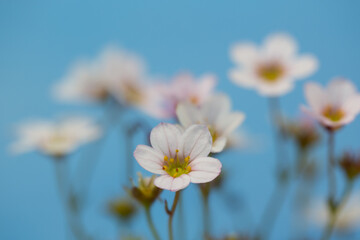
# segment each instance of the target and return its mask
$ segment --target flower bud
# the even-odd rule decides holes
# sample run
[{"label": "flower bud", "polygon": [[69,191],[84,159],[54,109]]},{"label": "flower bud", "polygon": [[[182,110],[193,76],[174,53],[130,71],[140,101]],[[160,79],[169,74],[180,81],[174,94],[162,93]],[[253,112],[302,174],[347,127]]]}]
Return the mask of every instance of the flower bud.
[{"label": "flower bud", "polygon": [[145,178],[140,174],[142,173],[138,173],[138,186],[134,186],[130,189],[128,189],[128,191],[132,197],[138,201],[146,207],[150,207],[158,197],[162,191],[163,190],[158,188],[154,185],[154,181],[156,176],[154,175],[151,177],[145,177]]},{"label": "flower bud", "polygon": [[127,198],[119,198],[121,199],[114,200],[109,203],[108,208],[109,212],[121,220],[128,220],[135,215],[135,214],[137,210],[135,205],[131,199]]},{"label": "flower bud", "polygon": [[352,180],[359,176],[360,172],[360,155],[358,155],[347,152],[348,153],[345,153],[341,159],[340,164],[340,166],[344,172],[346,176],[349,180]]}]

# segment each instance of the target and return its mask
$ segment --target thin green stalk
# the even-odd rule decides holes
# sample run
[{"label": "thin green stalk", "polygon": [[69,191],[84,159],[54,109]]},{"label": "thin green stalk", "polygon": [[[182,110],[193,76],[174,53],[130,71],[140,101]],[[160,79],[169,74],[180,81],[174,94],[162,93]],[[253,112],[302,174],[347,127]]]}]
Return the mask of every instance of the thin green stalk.
[{"label": "thin green stalk", "polygon": [[175,195],[174,200],[170,211],[167,207],[167,202],[165,202],[165,206],[167,214],[169,215],[168,226],[169,240],[173,240],[173,225],[172,223],[174,214],[180,197],[180,191],[177,191]]},{"label": "thin green stalk", "polygon": [[330,130],[329,129],[328,144],[328,161],[327,165],[328,177],[329,191],[328,200],[330,201],[334,201],[336,196],[336,183],[335,168],[334,149],[335,144],[334,141],[334,131]]},{"label": "thin green stalk", "polygon": [[146,218],[150,229],[155,240],[160,240],[160,238],[158,233],[154,224],[151,216],[150,207],[146,206],[148,207],[145,207]]},{"label": "thin green stalk", "polygon": [[353,187],[353,182],[351,179],[349,182],[348,180],[343,194],[340,200],[336,205],[332,206],[332,210],[331,211],[329,207],[330,217],[330,218],[328,222],[322,235],[321,240],[328,240],[330,239],[335,227],[340,212],[347,202],[351,194]]}]

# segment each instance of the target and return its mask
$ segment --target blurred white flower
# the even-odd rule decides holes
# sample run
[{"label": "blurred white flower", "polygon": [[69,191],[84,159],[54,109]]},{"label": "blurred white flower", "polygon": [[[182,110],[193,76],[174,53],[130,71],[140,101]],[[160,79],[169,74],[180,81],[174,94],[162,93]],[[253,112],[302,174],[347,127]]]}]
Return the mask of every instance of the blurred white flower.
[{"label": "blurred white flower", "polygon": [[324,88],[316,83],[308,83],[305,87],[305,96],[310,108],[304,107],[302,108],[305,112],[318,121],[324,126],[331,129],[337,129],[353,121],[358,113],[360,112],[360,96],[352,82],[346,79],[336,78],[330,82],[326,88]]},{"label": "blurred white flower", "polygon": [[161,123],[151,131],[150,139],[152,147],[142,145],[138,145],[134,153],[134,157],[143,168],[150,172],[162,175],[155,179],[154,184],[159,188],[174,191],[180,190],[188,186],[190,182],[195,183],[204,183],[212,181],[220,174],[222,165],[219,160],[208,156],[210,152],[212,143],[212,138],[206,126],[202,125],[193,125],[184,130],[173,124]]},{"label": "blurred white flower", "polygon": [[216,78],[214,75],[208,74],[203,75],[197,79],[193,75],[185,73],[175,76],[171,83],[163,84],[159,85],[158,88],[159,93],[162,97],[162,101],[161,106],[167,114],[168,118],[176,116],[176,108],[179,103],[186,101],[196,105],[200,105],[210,97],[213,93],[214,88],[216,84]]},{"label": "blurred white flower", "polygon": [[[341,210],[338,217],[335,227],[338,231],[346,232],[352,229],[358,228],[360,225],[360,192],[356,192],[352,194],[352,195],[345,206]],[[329,211],[327,205],[327,201],[323,199],[313,200],[312,204],[304,211],[305,216],[304,217],[310,222],[317,225],[319,227],[323,227],[327,224],[330,217]]]},{"label": "blurred white flower", "polygon": [[219,94],[213,96],[207,101],[198,107],[188,102],[183,102],[179,103],[176,111],[178,120],[184,127],[188,127],[194,124],[205,124],[208,128],[212,136],[212,147],[211,152],[215,153],[220,152],[224,149],[231,135],[236,128],[244,121],[245,117],[243,113],[235,111],[231,112],[231,106],[230,99],[225,95]]},{"label": "blurred white flower", "polygon": [[265,39],[263,46],[259,47],[251,43],[239,43],[233,46],[230,51],[231,57],[237,67],[230,70],[229,77],[233,82],[243,87],[255,89],[263,96],[280,96],[285,94],[292,90],[295,80],[307,77],[316,71],[318,67],[318,61],[313,55],[309,54],[297,55],[298,45],[293,38],[286,34],[278,34],[271,35]]},{"label": "blurred white flower", "polygon": [[72,152],[81,145],[97,139],[101,136],[101,129],[89,119],[84,117],[71,117],[56,123],[47,121],[32,121],[21,124],[17,129],[18,140],[13,144],[11,146],[11,151],[15,153],[23,153],[28,151],[37,150],[41,151],[42,153],[56,157],[61,157]]}]

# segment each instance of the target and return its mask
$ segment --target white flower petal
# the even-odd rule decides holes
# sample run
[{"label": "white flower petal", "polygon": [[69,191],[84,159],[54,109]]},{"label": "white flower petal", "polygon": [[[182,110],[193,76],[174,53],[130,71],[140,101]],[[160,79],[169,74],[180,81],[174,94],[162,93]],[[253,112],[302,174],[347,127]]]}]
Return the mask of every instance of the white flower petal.
[{"label": "white flower petal", "polygon": [[188,102],[180,102],[182,103],[178,104],[176,111],[177,117],[180,123],[185,127],[189,127],[190,125],[202,123],[203,121],[203,119],[200,113],[200,110],[194,105]]},{"label": "white flower petal", "polygon": [[280,34],[275,34],[271,35],[265,40],[264,47],[264,51],[268,57],[269,56],[283,58],[291,58],[297,51],[297,44],[293,38],[290,35],[282,33],[278,33]]},{"label": "white flower petal", "polygon": [[257,47],[252,43],[238,43],[233,46],[230,51],[230,55],[233,61],[239,64],[244,65],[248,65],[253,63],[257,59],[258,53]]},{"label": "white flower petal", "polygon": [[305,84],[305,97],[311,109],[316,112],[321,112],[323,108],[326,104],[327,102],[327,98],[325,92],[325,91],[319,84],[312,82]]},{"label": "white flower petal", "polygon": [[229,77],[232,82],[242,87],[249,88],[255,87],[254,86],[256,82],[256,78],[255,80],[254,77],[245,70],[233,69],[229,71]]},{"label": "white flower petal", "polygon": [[165,123],[161,123],[155,127],[151,132],[150,137],[151,144],[154,148],[170,158],[174,156],[175,155],[175,151],[178,147],[179,143],[179,139],[181,138],[182,133],[179,128],[172,124]]},{"label": "white flower petal", "polygon": [[193,125],[188,128],[185,131],[182,137],[179,150],[180,150],[180,156],[184,158],[185,157],[190,156],[190,161],[198,157],[207,156],[210,152],[212,144],[212,138],[207,126],[203,125]]},{"label": "white flower petal", "polygon": [[241,112],[231,112],[233,113],[225,114],[219,117],[218,121],[216,123],[216,128],[221,134],[222,135],[226,136],[230,134],[232,132],[244,121],[245,117],[245,115]]},{"label": "white flower petal", "polygon": [[291,65],[291,69],[290,71],[292,76],[297,79],[300,78],[304,78],[310,75],[315,72],[318,68],[318,61],[315,56],[308,54],[307,55],[303,55],[295,60],[294,61]]},{"label": "white flower petal", "polygon": [[154,182],[155,185],[159,188],[172,191],[177,191],[186,188],[190,183],[190,177],[186,174],[182,174],[182,175],[176,178],[174,178],[168,175],[162,175],[156,178]]},{"label": "white flower petal", "polygon": [[225,137],[220,137],[218,138],[213,142],[211,150],[212,153],[218,153],[222,151],[225,147],[227,142],[227,138]]},{"label": "white flower petal", "polygon": [[343,110],[344,110],[346,114],[357,115],[360,111],[360,95],[354,95],[356,96],[351,96],[347,99],[346,100],[343,106]]},{"label": "white flower petal", "polygon": [[205,121],[211,125],[215,124],[219,116],[223,115],[222,114],[230,112],[231,108],[231,104],[230,100],[228,96],[224,94],[219,94],[212,96],[208,101],[204,103],[201,109],[202,115]]},{"label": "white flower petal", "polygon": [[336,105],[342,105],[347,98],[351,97],[356,94],[357,91],[355,86],[350,80],[342,78],[334,78],[329,84],[327,87],[327,91],[326,92],[330,102]]},{"label": "white flower petal", "polygon": [[274,97],[281,96],[289,92],[293,89],[294,85],[292,81],[289,79],[282,79],[275,83],[265,83],[259,82],[257,86],[257,89],[260,95],[268,97]]},{"label": "white flower petal", "polygon": [[212,181],[214,179],[220,174],[222,166],[221,162],[217,159],[210,157],[202,157],[194,160],[190,163],[191,171],[189,174],[190,178],[191,178],[191,182],[196,183],[204,183]]},{"label": "white flower petal", "polygon": [[141,166],[148,171],[157,174],[163,174],[166,172],[162,169],[163,165],[163,160],[164,156],[160,153],[154,149],[148,146],[142,145],[138,145],[135,151],[134,152],[134,156],[137,161],[139,164]]}]

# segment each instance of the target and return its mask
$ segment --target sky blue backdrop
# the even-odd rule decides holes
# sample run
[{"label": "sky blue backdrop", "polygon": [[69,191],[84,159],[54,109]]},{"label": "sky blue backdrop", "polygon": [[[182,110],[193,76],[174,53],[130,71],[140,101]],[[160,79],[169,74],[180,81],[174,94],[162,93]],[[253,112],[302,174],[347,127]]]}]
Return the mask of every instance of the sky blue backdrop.
[{"label": "sky blue backdrop", "polygon": [[[230,153],[222,157],[226,168],[231,168],[232,178],[227,187],[246,197],[249,210],[255,217],[251,219],[246,211],[240,211],[236,218],[227,216],[230,212],[225,204],[215,197],[212,202],[217,220],[213,229],[216,234],[254,227],[273,186],[273,148],[270,124],[267,117],[267,101],[254,92],[235,87],[227,78],[227,71],[232,66],[228,54],[229,46],[239,40],[250,40],[260,43],[267,34],[278,31],[285,31],[295,36],[299,43],[301,51],[314,53],[320,59],[320,70],[309,79],[325,83],[332,77],[340,75],[352,79],[359,88],[360,73],[359,69],[360,55],[359,1],[209,1],[117,1],[43,1],[0,1],[0,132],[0,239],[19,239],[56,240],[65,239],[65,220],[62,206],[58,199],[51,161],[34,153],[14,157],[9,154],[7,148],[11,140],[12,125],[30,117],[52,118],[60,113],[79,111],[91,114],[98,114],[93,108],[58,104],[51,98],[50,89],[65,73],[72,62],[82,56],[93,57],[107,44],[117,44],[141,54],[147,61],[152,74],[171,76],[182,70],[188,70],[198,75],[207,72],[214,72],[219,78],[218,89],[230,95],[235,109],[243,111],[248,115],[243,127],[262,143],[257,151],[251,150],[239,153]],[[116,140],[118,134],[112,134],[108,139],[99,167],[96,172],[91,192],[92,199],[84,218],[88,228],[92,233],[104,235],[104,239],[114,239],[117,232],[116,226],[103,207],[106,200],[119,194],[121,173],[119,160],[121,148]],[[186,190],[185,207],[188,219],[187,226],[188,239],[198,239],[201,215],[197,189],[192,186]],[[359,148],[360,119],[339,133],[337,153],[344,147]],[[304,103],[303,86],[306,80],[297,83],[295,90],[282,98],[282,104],[288,115],[296,116],[299,104]],[[289,235],[289,211],[282,211],[276,225],[274,240],[287,239]],[[164,237],[166,233],[165,215],[159,203],[154,210],[157,225]],[[150,234],[141,215],[135,227],[145,235]],[[322,149],[317,156],[325,156]],[[170,195],[165,193],[164,198],[170,199]],[[152,125],[158,124],[153,120],[149,120]]]}]

